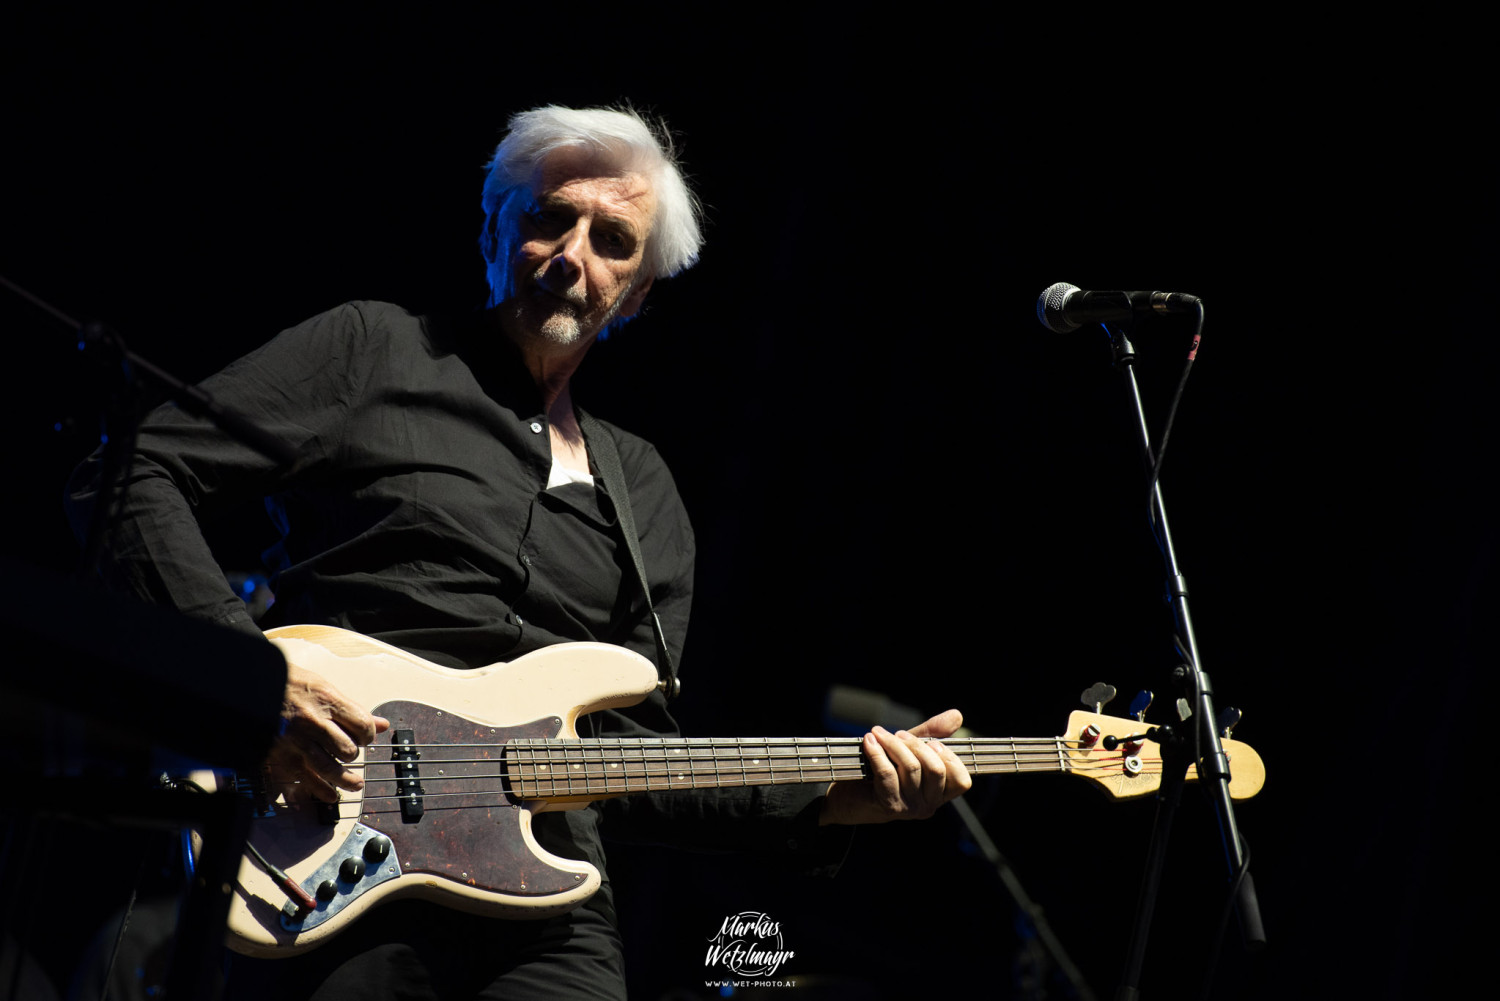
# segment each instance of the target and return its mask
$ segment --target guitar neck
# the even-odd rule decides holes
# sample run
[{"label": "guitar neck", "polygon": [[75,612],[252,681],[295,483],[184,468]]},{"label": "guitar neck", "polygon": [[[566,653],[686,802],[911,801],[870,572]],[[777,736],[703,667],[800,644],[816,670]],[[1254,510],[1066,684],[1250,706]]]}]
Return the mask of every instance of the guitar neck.
[{"label": "guitar neck", "polygon": [[[523,799],[591,798],[647,791],[829,782],[865,778],[869,773],[859,738],[603,738],[578,740],[516,739],[507,743],[506,768],[511,793]],[[1043,738],[991,738],[942,741],[974,775],[1069,771],[1069,742],[1060,737]]]}]

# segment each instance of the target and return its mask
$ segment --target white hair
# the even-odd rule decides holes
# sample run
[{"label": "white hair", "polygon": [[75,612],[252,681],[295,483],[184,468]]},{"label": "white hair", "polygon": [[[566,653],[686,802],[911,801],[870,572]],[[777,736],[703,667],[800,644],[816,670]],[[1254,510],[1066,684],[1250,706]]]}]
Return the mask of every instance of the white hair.
[{"label": "white hair", "polygon": [[[500,210],[512,190],[532,184],[545,157],[560,149],[585,149],[601,155],[613,169],[640,173],[650,181],[657,203],[645,249],[644,266],[651,276],[670,277],[696,263],[702,242],[700,224],[701,208],[680,174],[669,134],[663,125],[654,128],[631,109],[571,109],[553,105],[518,113],[509,119],[507,132],[488,164],[482,202],[487,219]],[[494,231],[487,221],[485,240]]]}]

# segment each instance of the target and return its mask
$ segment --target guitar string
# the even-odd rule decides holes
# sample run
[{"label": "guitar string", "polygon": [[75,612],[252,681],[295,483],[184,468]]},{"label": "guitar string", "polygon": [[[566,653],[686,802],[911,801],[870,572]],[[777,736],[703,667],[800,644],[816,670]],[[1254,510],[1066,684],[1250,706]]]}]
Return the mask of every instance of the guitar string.
[{"label": "guitar string", "polygon": [[[666,782],[666,788],[682,787],[671,784],[699,778],[712,778],[727,785],[737,779],[748,785],[823,781],[835,776],[856,779],[866,777],[862,765],[848,763],[817,769],[799,769],[795,767],[746,768],[738,775],[718,769],[674,767],[618,772],[595,769],[554,774],[527,773],[526,763],[522,763],[515,775],[504,772],[476,772],[452,775],[426,773],[414,779],[424,785],[466,781],[509,780],[513,786],[551,786],[556,795],[559,788],[600,783],[607,792],[613,782],[619,784]],[[1111,757],[1069,761],[1065,766],[1049,756],[1036,756],[969,763],[974,766],[996,769],[982,774],[1071,771],[1090,776],[1122,768],[1123,756],[1116,755]],[[414,780],[393,775],[389,777],[370,776],[365,779],[367,785]],[[1137,774],[1159,774],[1160,763],[1153,760]],[[817,778],[805,778],[806,771],[818,771]],[[466,763],[495,763],[487,759],[475,759]],[[759,781],[761,776],[771,776],[770,782]],[[376,766],[396,763],[375,761]],[[403,797],[365,797],[369,799]],[[1122,769],[1119,774],[1129,777]]]},{"label": "guitar string", "polygon": [[[425,788],[460,782],[493,781],[506,782],[514,791],[543,787],[555,789],[576,787],[583,791],[632,791],[638,788],[656,788],[659,782],[672,788],[706,779],[705,787],[742,785],[806,783],[864,779],[869,775],[857,766],[849,765],[815,772],[793,769],[765,770],[747,770],[742,773],[662,769],[650,772],[574,772],[555,775],[550,773],[513,775],[493,772],[447,775],[423,775],[414,780],[397,777],[370,777],[365,780],[366,788],[375,791],[373,787],[406,781],[417,781]],[[980,774],[1018,774],[1028,772],[1061,772],[1056,762],[1023,761],[1011,762]],[[1086,776],[1111,771],[1103,765],[1096,768],[1073,768],[1069,770]],[[272,776],[273,783],[282,784],[286,781]]]},{"label": "guitar string", "polygon": [[[414,759],[411,764],[503,762],[513,765],[578,765],[637,764],[649,762],[694,762],[715,767],[739,765],[759,768],[761,760],[782,768],[822,768],[829,762],[843,760],[864,760],[858,747],[786,749],[763,751],[760,746],[736,749],[726,745],[631,745],[606,749],[565,741],[545,744],[477,745],[427,745],[433,747],[493,747],[502,753],[496,756],[476,758],[445,758],[433,757]],[[1049,745],[1036,747],[992,746],[976,749],[956,749],[954,753],[971,764],[996,762],[1029,757],[1054,758],[1059,751],[1087,750],[1054,740]],[[399,766],[407,763],[404,758],[393,758],[366,759],[345,763],[345,767],[353,769],[384,765]]]},{"label": "guitar string", "polygon": [[[673,745],[600,749],[596,747],[560,742],[549,746],[527,745],[429,745],[429,749],[478,746],[491,748],[512,757],[518,752],[551,760],[636,760],[644,756],[667,758],[680,756],[679,752],[686,751],[696,760],[804,760],[834,757],[861,759],[865,756],[858,747],[825,749],[818,748],[765,750],[760,748],[740,750],[724,747]],[[990,747],[979,749],[958,749],[953,752],[960,756],[991,756],[1015,753],[1028,754],[1051,754],[1060,749],[1072,751],[1091,751],[1088,747],[1058,743],[1033,747]],[[424,757],[409,760],[416,762],[446,760],[501,760],[497,758],[464,759]],[[389,758],[375,758],[376,763],[400,763],[407,759],[393,756]]]},{"label": "guitar string", "polygon": [[[399,757],[357,760],[343,764],[349,769],[387,766],[490,763],[503,763],[511,767],[567,765],[597,767],[622,764],[628,767],[664,763],[719,768],[728,763],[759,770],[780,768],[784,770],[823,768],[834,762],[865,760],[857,745],[833,749],[814,748],[812,753],[759,753],[759,746],[727,753],[729,746],[641,744],[622,748],[611,745],[612,755],[596,745],[584,745],[570,741],[555,741],[544,744],[474,744],[426,745],[430,748],[490,747],[507,752],[500,755],[474,758],[419,758],[409,762]],[[1116,761],[1125,756],[1108,751],[1102,759],[1095,750],[1055,738],[1044,747],[987,746],[979,749],[956,749],[954,753],[976,767],[1023,760],[1055,760],[1059,751],[1089,754],[1091,760]],[[667,752],[687,750],[687,756]],[[636,752],[632,754],[618,753],[627,750]]]},{"label": "guitar string", "polygon": [[[505,797],[509,791],[503,787],[440,793],[422,792],[421,797],[425,806],[427,801],[433,799],[469,798],[487,796]],[[400,802],[408,796],[382,795],[361,797],[341,800],[339,804],[325,804],[360,808],[368,804],[380,802]],[[679,784],[674,785],[670,776],[657,776],[667,784],[637,791],[665,791],[690,788]],[[438,781],[493,779],[498,780],[503,776],[493,775],[459,777],[442,777]],[[1040,773],[1055,772],[1057,768],[1039,767],[1020,768],[1020,772]],[[588,794],[588,791],[570,792],[565,788],[551,790],[550,795],[560,796]],[[295,809],[315,805],[310,803],[278,804],[278,808]],[[745,784],[769,784],[778,785],[801,784],[789,776],[786,781],[765,783],[757,782]],[[543,785],[551,780],[541,780],[530,784]],[[544,798],[546,794],[538,790],[537,796]],[[566,780],[559,780],[558,785],[567,785]],[[433,809],[444,809],[457,808],[440,806]],[[621,793],[627,790],[613,790]]]},{"label": "guitar string", "polygon": [[[712,741],[598,743],[556,739],[537,741],[528,739],[489,743],[436,743],[405,745],[374,745],[375,752],[391,746],[394,751],[447,749],[469,747],[495,749],[511,760],[517,751],[527,752],[533,759],[545,755],[548,761],[566,761],[572,759],[597,760],[618,757],[622,760],[647,760],[652,752],[660,756],[685,751],[692,760],[735,761],[758,757],[783,761],[799,761],[838,757],[863,757],[861,744],[817,744],[810,741],[796,744],[735,743]],[[1015,740],[996,740],[983,744],[945,744],[956,756],[972,756],[1025,753],[1055,754],[1058,750],[1088,751],[1090,746],[1057,738],[1026,738]],[[418,758],[416,762],[445,760],[452,761],[497,760],[501,758],[459,759]],[[403,758],[380,758],[370,763],[400,763]]]},{"label": "guitar string", "polygon": [[[479,747],[520,750],[527,754],[479,758],[431,758],[411,763],[428,767],[414,780],[426,784],[507,779],[520,790],[537,797],[624,791],[679,788],[695,779],[709,777],[719,784],[789,784],[866,777],[859,738],[684,738],[673,740],[646,738],[611,738],[589,742],[552,738],[519,738],[506,742],[461,742],[399,746],[435,748]],[[1126,756],[1122,753],[1099,757],[1092,747],[1062,738],[980,738],[948,743],[951,749],[981,774],[1071,771],[1089,774],[1113,770]],[[430,774],[437,765],[500,764],[517,772],[482,772],[456,775]],[[397,759],[348,762],[350,769],[397,768],[408,763]],[[369,785],[413,780],[412,776],[367,776]],[[501,794],[504,789],[454,793],[426,793],[424,797]],[[636,751],[636,755],[606,760],[605,752]],[[556,764],[572,764],[574,770],[542,774]],[[360,801],[401,800],[405,796],[367,796]],[[1089,758],[1059,757],[1058,752],[1087,752]],[[689,750],[687,757],[668,755],[667,751]],[[736,769],[722,767],[725,761],[740,766]],[[605,767],[623,764],[624,772]],[[1145,774],[1156,774],[1158,769],[1144,768]],[[748,756],[765,749],[758,759]],[[613,791],[611,783],[627,787]]]},{"label": "guitar string", "polygon": [[[512,746],[531,747],[606,748],[648,746],[662,747],[685,746],[752,747],[823,746],[858,749],[863,738],[688,738],[589,738],[585,739],[553,738],[515,738],[508,740],[465,742],[432,742],[405,744],[390,743],[366,745],[373,748],[414,749],[454,747],[503,747]],[[1050,746],[1059,742],[1076,746],[1089,746],[1075,739],[1059,737],[1038,737],[1034,738],[976,738],[956,740],[952,738],[924,738],[924,742],[940,742],[951,749],[996,747],[1020,744],[1044,744]]]},{"label": "guitar string", "polygon": [[[514,756],[486,758],[427,758],[411,762],[396,760],[354,761],[342,765],[348,771],[378,772],[385,767],[397,773],[415,766],[418,775],[429,777],[438,766],[497,765],[509,771],[539,773],[616,775],[660,771],[690,771],[696,774],[731,774],[749,772],[817,772],[840,768],[864,769],[865,763],[863,756],[848,755],[764,756],[756,758],[667,755],[658,754],[624,758],[552,756]],[[979,770],[1007,767],[1014,764],[1036,762],[1057,767],[1058,755],[1054,752],[1035,751],[962,755],[960,759],[967,768]],[[396,780],[407,776],[396,774],[388,778],[370,776],[369,781]],[[1100,761],[1120,761],[1124,756],[1113,756]]]},{"label": "guitar string", "polygon": [[[778,770],[817,770],[832,767],[863,767],[866,761],[863,755],[847,754],[762,755],[758,756],[660,753],[625,756],[574,755],[554,753],[450,758],[432,756],[409,760],[397,759],[359,759],[339,764],[347,770],[415,768],[424,775],[431,768],[449,765],[499,765],[505,768],[555,769],[560,772],[583,769],[598,771],[660,766],[693,769],[710,773],[717,769],[728,772]],[[1104,755],[1082,756],[1077,749],[1062,748],[1029,750],[959,754],[958,759],[968,767],[996,765],[1016,761],[1058,762],[1062,756],[1072,761],[1103,760],[1121,761],[1125,755],[1117,751]]]},{"label": "guitar string", "polygon": [[[774,779],[785,777],[808,782],[820,781],[829,776],[845,776],[856,779],[867,778],[867,774],[860,766],[851,764],[829,768],[809,769],[786,768],[770,769],[745,769],[740,772],[726,771],[663,768],[652,771],[641,770],[626,772],[597,770],[584,772],[513,774],[502,772],[478,772],[469,774],[433,775],[423,774],[416,778],[368,776],[365,780],[366,785],[416,780],[424,784],[483,779],[507,779],[515,784],[620,783],[636,783],[657,779],[689,776],[693,778],[719,779],[724,785],[739,780],[746,784],[760,784],[747,779],[754,777],[770,776]],[[1025,760],[988,763],[989,770],[979,774],[997,774],[1027,771],[1061,771],[1057,763],[1040,760]],[[1102,764],[1099,768],[1069,769],[1086,773],[1108,767]]]},{"label": "guitar string", "polygon": [[[682,784],[686,776],[681,770],[646,774],[622,775],[618,773],[566,774],[560,778],[552,776],[528,777],[512,780],[512,784],[530,792],[535,797],[600,794],[615,792],[670,790],[693,787]],[[1052,760],[1032,760],[1016,763],[1005,770],[1009,773],[1053,773],[1066,770],[1093,777],[1104,771],[1128,780],[1136,777],[1117,770],[1123,758],[1117,757],[1069,763],[1070,767],[1064,768]],[[418,779],[422,784],[492,780],[503,783],[507,776],[502,773],[479,773],[470,775],[440,776],[423,776]],[[423,800],[508,794],[503,784],[499,788],[440,793],[422,792]],[[801,784],[807,780],[785,768],[780,776],[772,775],[770,782],[745,780],[744,785],[765,784]],[[406,796],[381,795],[343,801],[346,806],[388,801],[401,802]],[[1156,776],[1164,772],[1160,762],[1154,759],[1136,775]],[[610,782],[628,784],[627,779],[638,785],[643,779],[647,784],[643,789],[610,789]],[[835,777],[855,779],[866,777],[851,766],[843,766],[842,770],[851,774]],[[366,779],[370,783],[400,781],[393,777]],[[602,782],[603,790],[587,788],[589,781]],[[710,776],[713,772],[688,773],[693,777]],[[825,781],[836,776],[821,776],[811,781]],[[726,777],[720,774],[715,777],[721,781]]]},{"label": "guitar string", "polygon": [[[343,764],[349,770],[386,767],[425,766],[492,763],[514,768],[565,767],[598,769],[615,765],[630,767],[665,764],[693,766],[706,772],[734,764],[741,770],[813,770],[850,762],[863,762],[863,755],[847,753],[812,755],[771,754],[753,758],[743,755],[692,755],[644,754],[628,757],[608,757],[560,753],[534,754],[524,756],[514,755],[472,758],[447,758],[431,757],[408,761],[397,759],[358,760]],[[1056,750],[1035,749],[1009,752],[960,753],[959,758],[967,765],[997,765],[1013,761],[1029,760],[1056,762]],[[1109,756],[1092,758],[1101,761],[1123,761],[1124,754],[1106,752]]]}]

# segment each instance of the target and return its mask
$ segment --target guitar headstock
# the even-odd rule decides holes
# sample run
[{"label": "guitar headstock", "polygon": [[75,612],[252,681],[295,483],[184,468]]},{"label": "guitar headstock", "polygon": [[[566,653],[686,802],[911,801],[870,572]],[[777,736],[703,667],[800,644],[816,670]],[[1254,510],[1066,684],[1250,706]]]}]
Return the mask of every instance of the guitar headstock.
[{"label": "guitar headstock", "polygon": [[[1070,714],[1066,730],[1060,741],[1068,772],[1093,781],[1109,796],[1122,799],[1154,794],[1160,787],[1163,770],[1159,744],[1147,739],[1121,744],[1112,750],[1106,748],[1106,738],[1112,737],[1123,742],[1125,738],[1144,734],[1150,726],[1140,722],[1079,710]],[[1225,738],[1222,742],[1228,759],[1231,778],[1229,788],[1232,799],[1248,799],[1260,792],[1265,780],[1264,764],[1256,751],[1245,743]],[[1197,781],[1197,766],[1193,765],[1187,769],[1187,781]]]}]

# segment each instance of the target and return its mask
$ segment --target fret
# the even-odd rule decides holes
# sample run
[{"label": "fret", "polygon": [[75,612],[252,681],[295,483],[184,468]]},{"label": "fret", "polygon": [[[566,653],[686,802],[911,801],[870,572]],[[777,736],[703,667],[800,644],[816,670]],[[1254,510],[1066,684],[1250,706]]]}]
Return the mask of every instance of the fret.
[{"label": "fret", "polygon": [[664,749],[665,753],[667,788],[672,788],[674,782],[682,782],[682,787],[691,788],[692,761],[690,756],[682,745],[675,745]]}]

